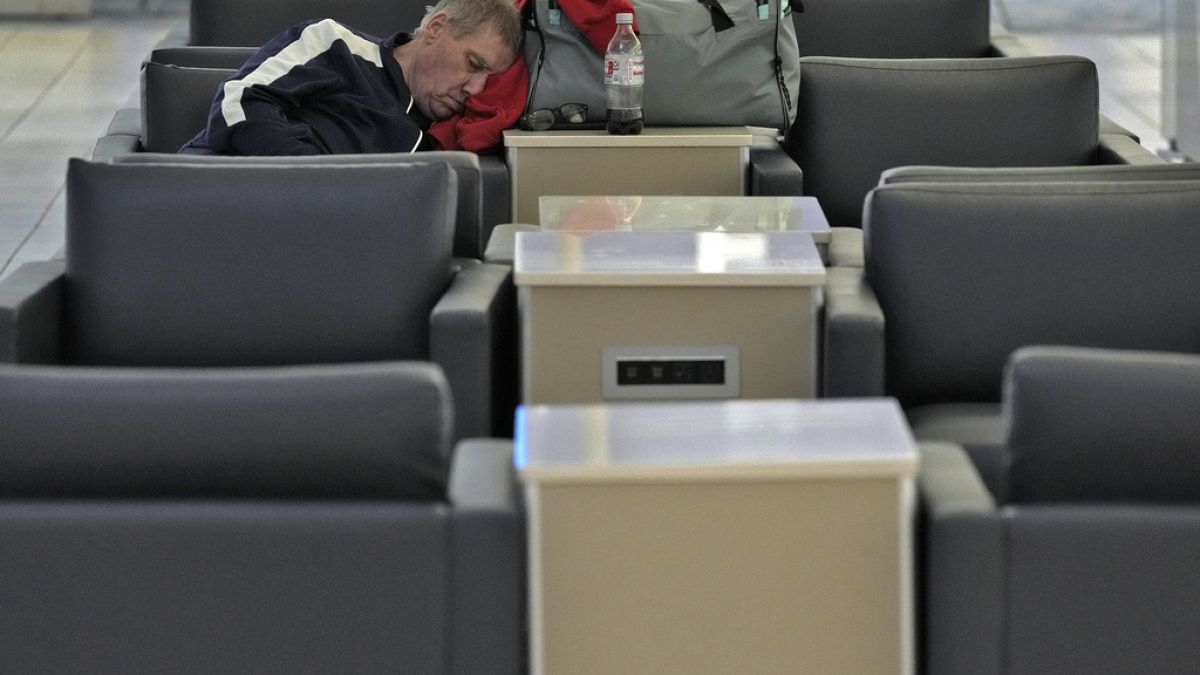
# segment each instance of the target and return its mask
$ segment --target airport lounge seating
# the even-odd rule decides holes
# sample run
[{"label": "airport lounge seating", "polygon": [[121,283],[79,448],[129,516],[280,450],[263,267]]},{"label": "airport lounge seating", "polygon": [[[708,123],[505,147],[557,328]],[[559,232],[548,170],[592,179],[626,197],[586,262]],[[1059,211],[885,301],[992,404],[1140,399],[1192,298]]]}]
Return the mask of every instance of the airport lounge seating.
[{"label": "airport lounge seating", "polygon": [[1200,180],[985,183],[901,183],[877,187],[866,199],[865,220],[866,268],[836,267],[827,270],[823,384],[825,396],[895,396],[904,408],[917,438],[962,443],[999,499],[1005,497],[997,477],[1003,475],[1001,387],[1003,365],[1014,350],[1026,345],[1047,344],[1200,353],[1200,265],[1200,230],[1194,226],[1200,209]]},{"label": "airport lounge seating", "polygon": [[[220,64],[244,60],[246,50],[214,48],[157,49],[142,69],[142,104],[139,112],[132,109],[119,110],[104,136],[99,138],[91,156],[96,161],[106,161],[133,153],[174,153],[206,125],[213,97],[221,83],[235,73],[235,67],[198,67],[190,64],[208,62]],[[459,257],[480,259],[494,225],[510,220],[510,200],[507,168],[497,156],[445,151],[408,154],[354,155],[358,162],[446,162],[456,170],[459,183],[459,214],[457,219],[454,252]]]},{"label": "airport lounge seating", "polygon": [[1200,552],[1200,425],[1194,403],[1200,396],[1200,355],[1054,347],[1036,347],[1019,350],[1010,361],[1005,392],[1007,497],[990,492],[961,446],[924,443],[918,483],[922,516],[918,543],[921,671],[930,675],[961,674],[1190,672],[1200,660],[1200,575],[1195,574]]},{"label": "airport lounge seating", "polygon": [[0,283],[0,361],[89,365],[222,367],[419,359],[442,365],[454,396],[456,438],[504,435],[511,424],[514,391],[507,374],[514,362],[510,268],[478,263],[454,264],[451,257],[455,203],[455,175],[445,164],[269,165],[227,157],[221,165],[206,157],[166,156],[167,163],[98,163],[72,159],[68,174],[67,246],[65,260],[26,264]]},{"label": "airport lounge seating", "polygon": [[449,390],[439,368],[427,362],[382,363],[221,369],[0,366],[0,583],[3,606],[0,658],[6,672],[319,672],[520,673],[523,662],[524,530],[512,473],[512,441],[470,440],[451,451],[452,416]]},{"label": "airport lounge seating", "polygon": [[793,11],[792,18],[796,28],[801,56],[826,56],[872,58],[946,58],[1016,56],[1025,54],[1008,53],[1017,43],[1007,35],[991,36],[990,0],[803,0],[803,11]]},{"label": "airport lounge seating", "polygon": [[808,57],[801,59],[803,85],[798,96],[797,119],[785,142],[786,151],[803,173],[803,194],[818,197],[834,231],[829,254],[833,265],[862,265],[861,226],[863,199],[887,169],[905,165],[941,165],[979,167],[1061,166],[1163,163],[1159,158],[1125,133],[1103,129],[1097,106],[1098,87],[1095,64],[1081,57],[925,59],[871,59]]},{"label": "airport lounge seating", "polygon": [[235,47],[257,47],[285,29],[299,22],[315,18],[332,18],[378,37],[385,38],[399,31],[409,32],[418,26],[424,16],[427,3],[420,0],[190,0],[188,45],[199,45]]}]

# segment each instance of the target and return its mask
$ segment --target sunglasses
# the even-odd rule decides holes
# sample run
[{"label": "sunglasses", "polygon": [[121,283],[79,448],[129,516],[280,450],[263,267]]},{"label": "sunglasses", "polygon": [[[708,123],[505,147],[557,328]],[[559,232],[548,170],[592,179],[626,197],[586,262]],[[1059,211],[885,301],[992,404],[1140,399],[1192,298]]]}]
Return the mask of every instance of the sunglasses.
[{"label": "sunglasses", "polygon": [[543,131],[551,129],[558,123],[575,124],[581,124],[587,120],[587,105],[582,103],[568,103],[553,109],[545,108],[532,111],[522,116],[520,122],[522,128],[531,131]]}]

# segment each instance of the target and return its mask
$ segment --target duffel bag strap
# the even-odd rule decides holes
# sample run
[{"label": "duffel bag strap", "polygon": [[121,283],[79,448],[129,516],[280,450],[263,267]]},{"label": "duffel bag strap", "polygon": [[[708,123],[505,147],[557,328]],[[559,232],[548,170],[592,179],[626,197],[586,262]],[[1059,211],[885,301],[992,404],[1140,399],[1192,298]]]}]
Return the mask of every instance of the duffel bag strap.
[{"label": "duffel bag strap", "polygon": [[712,24],[715,32],[720,32],[734,27],[734,23],[728,14],[718,0],[697,0],[710,11],[712,19]]}]

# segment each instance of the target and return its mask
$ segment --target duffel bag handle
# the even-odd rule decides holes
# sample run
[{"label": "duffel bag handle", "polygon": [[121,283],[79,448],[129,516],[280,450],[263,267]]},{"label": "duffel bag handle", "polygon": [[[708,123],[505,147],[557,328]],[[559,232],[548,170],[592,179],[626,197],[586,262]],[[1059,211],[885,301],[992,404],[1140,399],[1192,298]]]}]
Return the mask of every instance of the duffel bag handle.
[{"label": "duffel bag handle", "polygon": [[719,32],[734,27],[734,23],[728,14],[720,3],[720,0],[697,0],[710,11],[713,27],[715,32]]}]

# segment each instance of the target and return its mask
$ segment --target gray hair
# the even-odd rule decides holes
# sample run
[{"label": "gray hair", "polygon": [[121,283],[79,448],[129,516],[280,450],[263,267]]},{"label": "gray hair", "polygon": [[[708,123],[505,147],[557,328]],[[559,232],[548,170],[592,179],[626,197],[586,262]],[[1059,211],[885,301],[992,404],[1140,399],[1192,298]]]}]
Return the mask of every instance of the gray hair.
[{"label": "gray hair", "polygon": [[443,11],[447,17],[447,23],[455,37],[473,34],[487,27],[492,28],[504,44],[508,46],[514,54],[519,53],[523,34],[520,14],[511,0],[439,0],[434,6],[428,7],[419,27],[412,32],[414,38],[420,35],[432,16]]}]

